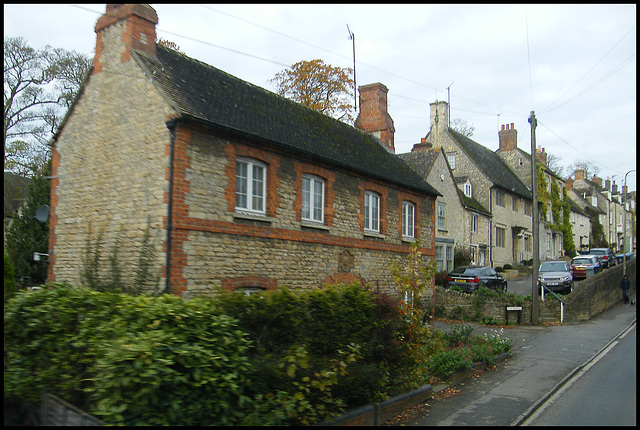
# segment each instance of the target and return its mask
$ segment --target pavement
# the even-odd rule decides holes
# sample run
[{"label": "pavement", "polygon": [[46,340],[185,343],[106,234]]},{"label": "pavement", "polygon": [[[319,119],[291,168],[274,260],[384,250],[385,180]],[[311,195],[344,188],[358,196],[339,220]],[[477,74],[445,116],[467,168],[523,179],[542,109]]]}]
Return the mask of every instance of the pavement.
[{"label": "pavement", "polygon": [[[512,356],[497,364],[493,370],[484,372],[481,376],[459,382],[453,388],[458,394],[427,403],[428,412],[422,413],[405,424],[425,426],[444,425],[519,425],[545,400],[559,387],[636,321],[636,305],[625,305],[621,303],[586,322],[533,326],[509,326],[498,328],[468,323],[474,327],[473,335],[499,332],[513,341]],[[454,325],[443,321],[433,321],[432,325],[441,330],[450,330]],[[434,394],[450,388],[447,385],[434,386]],[[630,298],[635,302],[636,298],[633,293]]]}]

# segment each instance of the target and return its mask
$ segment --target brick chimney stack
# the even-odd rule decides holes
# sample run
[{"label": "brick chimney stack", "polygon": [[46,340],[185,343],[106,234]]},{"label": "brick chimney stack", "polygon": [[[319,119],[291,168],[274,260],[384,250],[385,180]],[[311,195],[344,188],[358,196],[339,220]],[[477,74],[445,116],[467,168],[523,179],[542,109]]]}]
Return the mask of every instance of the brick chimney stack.
[{"label": "brick chimney stack", "polygon": [[517,147],[517,132],[514,127],[513,123],[504,125],[502,125],[501,129],[499,132],[499,147],[498,151],[506,151],[515,150]]},{"label": "brick chimney stack", "polygon": [[156,12],[149,4],[107,4],[105,14],[100,17],[96,23],[95,30],[97,37],[95,53],[93,74],[101,73],[106,58],[118,56],[121,63],[129,61],[131,48],[156,56],[156,25],[158,21]]},{"label": "brick chimney stack", "polygon": [[568,191],[572,191],[573,189],[573,184],[574,180],[570,177],[565,182],[565,189]]},{"label": "brick chimney stack", "polygon": [[360,112],[354,124],[355,127],[378,138],[386,148],[395,153],[394,140],[395,127],[392,119],[388,113],[387,104],[387,98],[388,88],[380,83],[359,86],[359,96]]},{"label": "brick chimney stack", "polygon": [[605,179],[605,183],[604,190],[607,191],[611,191],[610,186],[611,186],[611,182],[609,178],[607,177],[606,181]]},{"label": "brick chimney stack", "polygon": [[584,180],[585,178],[585,174],[584,170],[580,169],[579,169],[575,171],[575,180]]},{"label": "brick chimney stack", "polygon": [[592,182],[597,183],[600,188],[601,190],[602,188],[602,178],[597,177],[595,174],[594,174],[592,178]]},{"label": "brick chimney stack", "polygon": [[618,193],[618,187],[615,183],[615,181],[614,179],[612,186],[612,190],[611,190],[613,195],[617,195]]},{"label": "brick chimney stack", "polygon": [[536,159],[542,163],[546,166],[548,166],[547,159],[547,153],[546,153],[544,148],[540,149],[541,148],[536,148]]}]

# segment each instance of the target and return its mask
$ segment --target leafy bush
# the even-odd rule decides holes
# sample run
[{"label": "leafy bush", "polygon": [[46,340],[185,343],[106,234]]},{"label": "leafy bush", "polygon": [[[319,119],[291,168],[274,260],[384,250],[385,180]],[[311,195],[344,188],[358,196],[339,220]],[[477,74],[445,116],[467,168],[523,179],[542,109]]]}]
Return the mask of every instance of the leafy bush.
[{"label": "leafy bush", "polygon": [[50,289],[20,293],[5,306],[4,322],[5,344],[5,395],[17,396],[37,405],[43,388],[47,388],[76,406],[100,416],[108,424],[209,424],[220,425],[237,423],[250,401],[243,393],[252,368],[246,356],[249,345],[244,332],[238,330],[233,319],[215,311],[210,301],[195,299],[186,302],[175,296],[149,297],[97,292],[86,288],[74,288],[68,285],[55,285]]},{"label": "leafy bush", "polygon": [[[393,393],[400,392],[405,388],[403,379],[408,370],[409,360],[413,359],[408,342],[402,340],[415,337],[413,333],[416,328],[404,319],[397,300],[383,293],[375,293],[371,289],[354,284],[329,286],[304,292],[294,292],[283,288],[257,295],[223,294],[214,299],[217,306],[229,315],[239,320],[239,325],[248,332],[253,345],[249,355],[260,375],[251,386],[254,396],[272,393],[270,399],[283,402],[283,392],[289,390],[292,397],[292,379],[279,366],[293,347],[303,347],[308,354],[308,367],[295,374],[294,382],[303,383],[302,379],[327,370],[336,358],[336,351],[345,350],[353,343],[359,350],[359,359],[349,366],[348,372],[341,376],[332,387],[333,399],[342,399],[346,408],[360,406],[374,400],[383,400],[388,390]],[[314,391],[305,394],[305,400],[317,405]],[[334,408],[331,412],[338,413],[342,409]]]},{"label": "leafy bush", "polygon": [[505,270],[509,270],[513,269],[513,266],[510,264],[508,263],[503,266],[503,267]]}]

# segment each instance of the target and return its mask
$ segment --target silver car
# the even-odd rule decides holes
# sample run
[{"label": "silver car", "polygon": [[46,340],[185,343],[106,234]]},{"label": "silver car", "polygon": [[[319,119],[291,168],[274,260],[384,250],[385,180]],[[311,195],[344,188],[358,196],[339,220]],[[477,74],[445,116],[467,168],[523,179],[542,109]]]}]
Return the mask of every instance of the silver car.
[{"label": "silver car", "polygon": [[538,281],[540,286],[546,286],[548,290],[555,292],[570,293],[573,288],[573,278],[570,265],[565,261],[560,260],[556,261],[548,261],[540,263],[538,274]]}]

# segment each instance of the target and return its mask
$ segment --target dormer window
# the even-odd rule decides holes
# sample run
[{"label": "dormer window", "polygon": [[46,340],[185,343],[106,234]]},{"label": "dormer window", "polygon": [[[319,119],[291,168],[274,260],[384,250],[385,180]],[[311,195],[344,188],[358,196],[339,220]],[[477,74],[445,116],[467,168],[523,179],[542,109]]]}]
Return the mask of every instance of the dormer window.
[{"label": "dormer window", "polygon": [[469,183],[465,183],[464,186],[464,193],[466,197],[472,198],[472,185]]}]

